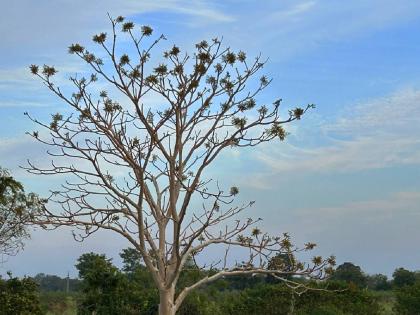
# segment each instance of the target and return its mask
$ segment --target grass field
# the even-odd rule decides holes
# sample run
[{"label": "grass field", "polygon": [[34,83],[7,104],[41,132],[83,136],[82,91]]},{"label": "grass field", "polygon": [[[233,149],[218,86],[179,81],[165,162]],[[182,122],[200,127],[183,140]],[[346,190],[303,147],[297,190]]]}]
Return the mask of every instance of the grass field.
[{"label": "grass field", "polygon": [[41,301],[43,310],[46,312],[46,315],[77,315],[77,305],[75,296],[73,294],[66,296],[66,293],[56,292],[50,292],[46,293],[41,293]]},{"label": "grass field", "polygon": [[[53,292],[49,293],[43,293],[41,297],[43,308],[46,312],[46,315],[77,315],[77,306],[76,299],[75,295],[71,295],[67,296],[63,293],[56,293]],[[398,315],[393,311],[393,307],[395,302],[395,298],[392,291],[372,291],[373,294],[379,299],[382,309],[381,315]]]}]

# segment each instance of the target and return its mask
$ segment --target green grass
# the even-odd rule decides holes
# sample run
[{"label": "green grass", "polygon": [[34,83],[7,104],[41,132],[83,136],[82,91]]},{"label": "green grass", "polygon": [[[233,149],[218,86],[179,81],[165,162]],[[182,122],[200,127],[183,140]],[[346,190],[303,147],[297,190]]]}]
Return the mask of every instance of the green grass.
[{"label": "green grass", "polygon": [[49,292],[47,293],[41,293],[41,302],[43,310],[46,312],[46,315],[77,315],[77,307],[76,296],[73,294],[68,295],[62,292]]},{"label": "green grass", "polygon": [[382,308],[382,315],[396,315],[394,311],[393,312],[393,308],[395,301],[395,299],[394,292],[390,291],[372,291],[372,294],[377,297]]}]

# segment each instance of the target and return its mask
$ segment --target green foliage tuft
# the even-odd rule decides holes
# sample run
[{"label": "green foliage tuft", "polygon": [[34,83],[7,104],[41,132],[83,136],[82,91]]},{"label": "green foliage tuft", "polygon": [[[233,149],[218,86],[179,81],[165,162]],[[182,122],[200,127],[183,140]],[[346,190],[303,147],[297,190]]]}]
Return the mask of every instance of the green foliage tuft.
[{"label": "green foliage tuft", "polygon": [[35,75],[38,74],[39,68],[37,65],[30,65],[30,72]]},{"label": "green foliage tuft", "polygon": [[129,56],[127,54],[123,54],[120,58],[120,65],[123,65],[121,66],[128,64],[130,61]]},{"label": "green foliage tuft", "polygon": [[99,44],[103,44],[106,40],[107,34],[103,32],[99,34],[93,36],[93,41]]},{"label": "green foliage tuft", "polygon": [[155,71],[156,75],[160,75],[161,76],[166,74],[168,70],[166,65],[164,64],[160,64],[158,67],[154,68],[154,73]]},{"label": "green foliage tuft", "polygon": [[144,36],[148,36],[152,35],[153,31],[153,29],[149,26],[145,25],[141,27],[141,32]]},{"label": "green foliage tuft", "polygon": [[230,195],[234,196],[238,194],[239,192],[239,188],[235,186],[234,186],[230,188]]},{"label": "green foliage tuft", "polygon": [[122,27],[122,31],[125,32],[131,31],[134,27],[134,23],[132,22],[127,22],[123,24]]},{"label": "green foliage tuft", "polygon": [[115,20],[115,22],[120,23],[122,23],[123,22],[125,18],[122,16],[118,16]]},{"label": "green foliage tuft", "polygon": [[44,65],[42,71],[43,74],[47,77],[49,77],[54,75],[58,72],[57,71],[53,66]]},{"label": "green foliage tuft", "polygon": [[70,54],[81,53],[85,52],[84,51],[84,47],[79,44],[75,43],[77,44],[71,44],[73,45],[69,46],[68,50]]},{"label": "green foliage tuft", "polygon": [[232,52],[227,52],[223,57],[223,61],[227,63],[228,64],[233,65],[236,61],[236,55]]}]

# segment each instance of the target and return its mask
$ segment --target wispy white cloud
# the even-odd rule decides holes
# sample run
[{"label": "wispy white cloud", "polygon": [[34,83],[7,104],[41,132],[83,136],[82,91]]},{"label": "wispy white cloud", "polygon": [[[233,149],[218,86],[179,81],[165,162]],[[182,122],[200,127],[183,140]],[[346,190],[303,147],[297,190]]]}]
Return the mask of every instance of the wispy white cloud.
[{"label": "wispy white cloud", "polygon": [[[344,111],[339,118],[322,126],[323,136],[320,141],[326,143],[316,148],[304,148],[291,145],[284,145],[279,148],[267,147],[257,154],[257,158],[275,172],[347,172],[412,164],[420,164],[420,140],[418,136],[420,132],[420,90],[410,89],[403,89],[390,96],[384,97],[353,106]],[[307,131],[306,137],[310,137],[313,129]],[[305,129],[301,132],[300,137],[305,137]]]},{"label": "wispy white cloud", "polygon": [[[378,219],[389,219],[395,216],[411,216],[420,217],[420,192],[416,191],[400,191],[389,195],[384,198],[379,199],[356,201],[334,206],[316,208],[317,215],[324,217],[324,221],[328,218],[341,220],[345,217],[349,215],[358,217],[363,216],[363,221],[365,224]],[[304,217],[314,212],[314,208],[297,210],[300,216]]]},{"label": "wispy white cloud", "polygon": [[[225,36],[240,44],[252,40],[257,52],[263,47],[265,52],[272,52],[270,55],[272,60],[282,60],[293,58],[298,54],[310,52],[331,42],[346,42],[355,38],[368,36],[396,25],[406,23],[420,16],[420,1],[401,1],[397,2],[390,0],[381,1],[377,0],[371,1],[356,0],[345,2],[301,0],[270,1],[264,1],[264,6],[259,9],[249,10],[237,15],[237,24],[241,25]],[[249,21],[258,21],[258,23],[249,23]]]},{"label": "wispy white cloud", "polygon": [[[203,24],[231,22],[236,19],[216,5],[209,1],[198,0],[193,2],[182,0],[166,0],[154,1],[150,0],[136,1],[125,0],[121,1],[104,0],[99,3],[94,1],[87,2],[82,0],[68,1],[61,1],[59,6],[55,2],[52,6],[49,1],[43,0],[35,2],[24,0],[13,4],[0,3],[0,8],[4,14],[0,24],[0,34],[6,43],[23,46],[43,44],[44,49],[53,39],[55,43],[60,40],[68,40],[67,36],[71,34],[76,39],[85,34],[89,34],[95,29],[107,25],[106,14],[116,15],[133,16],[145,13],[159,12],[164,13],[174,13],[186,16],[187,19],[198,18]],[[180,22],[185,22],[185,19],[176,19]]]},{"label": "wispy white cloud", "polygon": [[405,132],[409,137],[409,133],[419,129],[418,123],[420,120],[420,89],[410,87],[408,88],[403,88],[388,96],[378,98],[359,103],[348,107],[342,112],[340,117],[335,121],[324,126],[323,128],[326,132],[350,135],[359,135],[369,133],[381,133],[394,134],[399,131]]},{"label": "wispy white cloud", "polygon": [[307,12],[316,5],[316,1],[305,1],[307,2],[302,2],[293,4],[290,8],[281,9],[275,12],[270,15],[270,19],[274,20],[275,19],[280,19],[287,18],[296,17],[303,14]]},{"label": "wispy white cloud", "polygon": [[0,108],[15,108],[19,107],[24,108],[46,107],[52,106],[49,104],[40,102],[24,101],[15,100],[9,99],[11,100],[0,100]]},{"label": "wispy white cloud", "polygon": [[17,88],[28,88],[33,85],[34,82],[31,77],[29,73],[29,68],[18,67],[13,69],[0,69],[0,90],[9,89],[14,87]]},{"label": "wispy white cloud", "polygon": [[170,11],[201,19],[202,22],[233,22],[235,19],[235,17],[215,8],[207,1],[197,1],[193,4],[188,1],[182,1],[171,0],[167,1],[143,1],[137,4],[131,4],[127,3],[127,8],[131,9],[128,13],[132,14],[156,11]]}]

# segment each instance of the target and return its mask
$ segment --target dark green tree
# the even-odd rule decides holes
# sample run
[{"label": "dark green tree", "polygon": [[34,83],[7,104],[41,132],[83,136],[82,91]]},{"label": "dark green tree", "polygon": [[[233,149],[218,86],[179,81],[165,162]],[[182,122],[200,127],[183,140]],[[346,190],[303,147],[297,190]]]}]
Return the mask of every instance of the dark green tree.
[{"label": "dark green tree", "polygon": [[330,278],[330,280],[339,281],[343,281],[348,283],[352,283],[358,286],[359,287],[365,287],[367,284],[367,278],[365,274],[364,274],[359,266],[357,266],[350,262],[346,262],[338,266]]},{"label": "dark green tree", "polygon": [[89,315],[93,312],[104,315],[125,314],[154,314],[157,310],[158,295],[156,289],[151,288],[152,279],[144,266],[134,270],[130,277],[113,265],[111,260],[104,255],[92,253],[87,253],[79,257],[76,267],[79,272],[79,276],[81,280],[81,298],[78,307],[78,315]]},{"label": "dark green tree", "polygon": [[119,256],[123,259],[123,268],[122,270],[127,273],[133,273],[137,270],[145,267],[142,263],[142,259],[141,255],[139,251],[133,248],[127,248],[122,250],[122,251]]},{"label": "dark green tree", "polygon": [[414,284],[416,280],[416,277],[415,272],[412,272],[406,269],[401,267],[396,269],[393,274],[393,286],[400,288],[405,286],[409,286]]},{"label": "dark green tree", "polygon": [[381,291],[390,290],[392,287],[391,283],[388,279],[386,275],[380,274],[373,274],[375,275],[371,275],[367,276],[367,287],[372,290]]},{"label": "dark green tree", "polygon": [[82,281],[81,287],[82,297],[78,307],[78,314],[91,314],[95,312],[99,314],[123,314],[127,307],[127,302],[126,294],[128,287],[127,281],[123,274],[112,264],[111,260],[106,258],[105,255],[101,255],[93,253],[87,253],[79,257],[76,267],[79,272],[79,277]]}]

